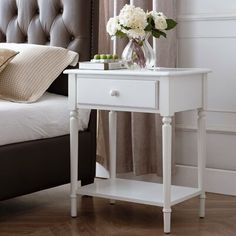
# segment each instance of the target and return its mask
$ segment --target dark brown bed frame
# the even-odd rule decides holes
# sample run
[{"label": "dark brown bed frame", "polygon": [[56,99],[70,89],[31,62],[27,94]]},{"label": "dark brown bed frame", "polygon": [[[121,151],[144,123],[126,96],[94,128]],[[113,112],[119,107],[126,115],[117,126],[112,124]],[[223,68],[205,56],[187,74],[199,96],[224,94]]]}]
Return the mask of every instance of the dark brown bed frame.
[{"label": "dark brown bed frame", "polygon": [[[98,8],[99,0],[11,0],[0,0],[0,42],[30,43],[46,45],[59,46],[78,52],[80,56],[80,61],[88,60],[97,52],[98,32]],[[57,137],[0,146],[0,200],[3,200],[60,185],[70,182],[70,150],[69,135]],[[79,177],[83,185],[93,183],[95,175],[96,153],[96,111],[92,111],[90,118],[88,129],[79,133]],[[68,83],[67,76],[61,75],[52,85],[48,91],[59,94],[67,95]]]}]

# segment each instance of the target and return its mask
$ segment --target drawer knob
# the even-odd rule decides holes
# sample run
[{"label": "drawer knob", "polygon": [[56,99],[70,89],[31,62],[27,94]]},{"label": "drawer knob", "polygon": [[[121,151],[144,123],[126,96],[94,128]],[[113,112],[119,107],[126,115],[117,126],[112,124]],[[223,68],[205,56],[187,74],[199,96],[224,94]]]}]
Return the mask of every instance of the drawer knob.
[{"label": "drawer knob", "polygon": [[110,96],[119,96],[119,92],[116,90],[110,90],[109,94],[110,92]]}]

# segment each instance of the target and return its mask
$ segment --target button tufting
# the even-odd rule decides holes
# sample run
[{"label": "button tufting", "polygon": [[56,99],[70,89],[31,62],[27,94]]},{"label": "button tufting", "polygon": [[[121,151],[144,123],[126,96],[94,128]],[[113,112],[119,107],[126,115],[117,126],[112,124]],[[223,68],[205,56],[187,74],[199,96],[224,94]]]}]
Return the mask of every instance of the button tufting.
[{"label": "button tufting", "polygon": [[72,41],[76,38],[73,36],[72,36],[70,37],[70,41]]},{"label": "button tufting", "polygon": [[60,8],[59,12],[62,14],[63,14],[63,8]]},{"label": "button tufting", "polygon": [[39,14],[39,8],[36,9],[36,14]]}]

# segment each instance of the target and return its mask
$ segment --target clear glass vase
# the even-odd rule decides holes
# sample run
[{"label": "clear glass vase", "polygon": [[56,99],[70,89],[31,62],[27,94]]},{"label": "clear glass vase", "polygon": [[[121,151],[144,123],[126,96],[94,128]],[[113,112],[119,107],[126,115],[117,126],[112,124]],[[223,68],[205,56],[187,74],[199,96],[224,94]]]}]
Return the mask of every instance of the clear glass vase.
[{"label": "clear glass vase", "polygon": [[148,41],[149,35],[147,35],[144,40],[139,41],[136,39],[130,39],[129,42],[123,51],[122,55],[122,59],[124,63],[128,69],[149,69],[154,67],[155,65],[155,55],[153,49]]}]

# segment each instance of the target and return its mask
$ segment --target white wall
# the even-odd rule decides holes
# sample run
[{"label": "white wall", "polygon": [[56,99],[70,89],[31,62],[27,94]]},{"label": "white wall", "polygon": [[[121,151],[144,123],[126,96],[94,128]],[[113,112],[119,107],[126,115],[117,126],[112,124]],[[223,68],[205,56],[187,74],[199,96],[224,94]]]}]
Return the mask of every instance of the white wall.
[{"label": "white wall", "polygon": [[[230,0],[224,1],[220,0],[177,0],[178,14],[178,67],[204,67],[211,68],[214,72],[209,76],[208,91],[208,102],[207,127],[208,131],[207,136],[207,167],[212,168],[221,173],[223,171],[225,175],[229,174],[231,180],[233,175],[236,179],[236,0]],[[176,143],[177,163],[181,165],[196,166],[196,131],[195,133],[196,121],[192,112],[186,113],[177,115],[176,121],[177,125]],[[221,186],[225,184],[229,186],[228,190],[224,188],[224,193],[233,193],[231,188],[234,187],[233,195],[236,194],[236,182],[234,186],[230,185],[221,181],[215,191],[222,193]]]}]

